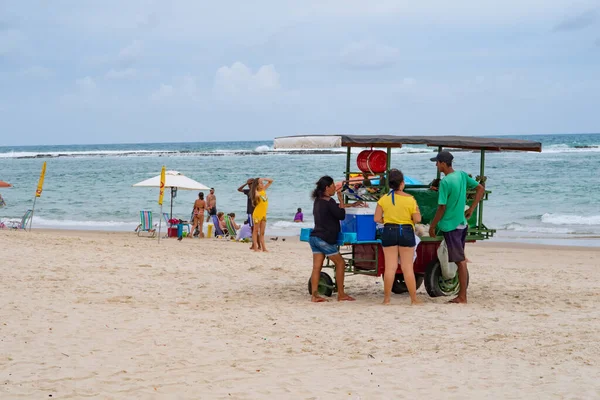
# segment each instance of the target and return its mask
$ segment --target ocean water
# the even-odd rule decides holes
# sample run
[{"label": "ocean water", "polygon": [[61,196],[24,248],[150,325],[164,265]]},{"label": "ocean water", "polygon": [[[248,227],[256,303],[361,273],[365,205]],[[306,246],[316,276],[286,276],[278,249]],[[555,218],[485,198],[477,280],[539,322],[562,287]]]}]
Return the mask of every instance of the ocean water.
[{"label": "ocean water", "polygon": [[[312,227],[310,191],[319,177],[326,174],[341,179],[344,173],[345,148],[313,154],[272,150],[273,141],[239,142],[124,144],[54,146],[0,147],[0,179],[12,183],[15,187],[0,190],[8,206],[0,208],[0,218],[18,217],[31,207],[42,163],[47,160],[47,171],[42,197],[37,200],[34,227],[133,231],[139,222],[139,209],[150,209],[158,214],[158,188],[133,188],[133,184],[159,174],[162,166],[178,171],[216,190],[218,210],[237,213],[239,221],[245,213],[246,197],[235,190],[250,177],[260,176],[273,178],[274,182],[269,191],[269,210],[268,233],[276,235],[298,235],[300,227]],[[517,137],[543,142],[543,153],[520,152],[486,153],[487,188],[493,191],[485,205],[484,224],[498,230],[497,239],[530,242],[563,243],[576,241],[584,245],[600,245],[600,195],[598,171],[600,166],[600,134],[572,134],[568,135],[534,135]],[[435,166],[429,160],[435,150],[421,146],[408,146],[394,151],[391,164],[413,178],[429,183],[435,176]],[[173,212],[175,217],[187,219],[198,192],[180,190],[174,200]],[[479,153],[462,151],[455,153],[455,168],[477,175],[479,171]],[[291,222],[298,206],[304,209],[307,221],[301,225]],[[169,190],[165,194],[164,212],[169,210]],[[354,157],[361,150],[354,148]]]}]

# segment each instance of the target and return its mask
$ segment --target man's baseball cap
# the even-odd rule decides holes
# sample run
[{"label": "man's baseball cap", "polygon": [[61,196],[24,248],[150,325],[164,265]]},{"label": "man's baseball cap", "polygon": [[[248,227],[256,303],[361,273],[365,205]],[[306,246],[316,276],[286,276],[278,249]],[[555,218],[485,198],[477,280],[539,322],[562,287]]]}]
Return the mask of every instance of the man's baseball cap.
[{"label": "man's baseball cap", "polygon": [[443,151],[439,152],[436,156],[436,157],[429,159],[434,162],[438,162],[451,163],[454,157],[453,156],[449,151]]}]

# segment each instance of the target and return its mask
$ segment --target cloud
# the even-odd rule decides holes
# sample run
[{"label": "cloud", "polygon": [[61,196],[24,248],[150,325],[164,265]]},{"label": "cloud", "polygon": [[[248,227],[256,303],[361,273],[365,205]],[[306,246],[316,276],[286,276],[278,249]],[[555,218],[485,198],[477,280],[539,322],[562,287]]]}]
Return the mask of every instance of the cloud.
[{"label": "cloud", "polygon": [[136,77],[137,73],[137,70],[133,68],[127,68],[123,69],[112,69],[107,72],[105,76],[106,79],[116,80],[123,79],[127,79]]},{"label": "cloud", "polygon": [[152,101],[161,101],[168,98],[172,97],[175,93],[175,88],[171,85],[165,84],[161,84],[160,88],[151,95],[150,97]]},{"label": "cloud", "polygon": [[118,57],[118,63],[124,67],[130,66],[136,62],[140,59],[143,51],[143,42],[136,39],[132,43],[120,50]]},{"label": "cloud", "polygon": [[598,15],[596,10],[589,10],[576,16],[567,18],[553,28],[553,32],[564,32],[580,30],[592,25],[596,22]]},{"label": "cloud", "polygon": [[95,89],[96,88],[96,84],[93,79],[89,76],[85,76],[87,77],[81,78],[76,80],[76,85],[81,89],[86,91],[90,91]]},{"label": "cloud", "polygon": [[53,75],[53,71],[45,67],[39,66],[33,66],[20,71],[19,75],[30,78],[39,79],[45,79],[49,78]]},{"label": "cloud", "polygon": [[255,74],[252,70],[239,61],[232,64],[231,67],[225,66],[219,68],[216,72],[214,84],[214,89],[217,95],[235,96],[256,95],[272,93],[277,91],[281,88],[280,81],[280,76],[273,65],[264,65],[259,68]]},{"label": "cloud", "polygon": [[351,43],[344,47],[340,53],[341,63],[346,67],[354,69],[376,69],[388,67],[396,63],[398,59],[399,52],[396,48],[382,44],[364,40]]}]

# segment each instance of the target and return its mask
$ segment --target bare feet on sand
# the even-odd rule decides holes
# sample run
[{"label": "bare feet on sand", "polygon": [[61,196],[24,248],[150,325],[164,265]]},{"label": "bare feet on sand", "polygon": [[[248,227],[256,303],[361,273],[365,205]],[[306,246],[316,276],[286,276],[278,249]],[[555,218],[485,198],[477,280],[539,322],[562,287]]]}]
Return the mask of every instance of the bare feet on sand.
[{"label": "bare feet on sand", "polygon": [[421,300],[417,299],[413,301],[411,299],[411,305],[421,305],[424,303]]},{"label": "bare feet on sand", "polygon": [[338,295],[337,301],[354,301],[356,300],[352,297],[346,294],[342,295]]},{"label": "bare feet on sand", "polygon": [[328,300],[319,296],[317,296],[313,295],[311,298],[311,302],[315,302],[318,303],[323,302],[327,302]]},{"label": "bare feet on sand", "polygon": [[453,304],[467,304],[467,299],[465,298],[457,297],[449,301],[448,302],[448,303]]}]

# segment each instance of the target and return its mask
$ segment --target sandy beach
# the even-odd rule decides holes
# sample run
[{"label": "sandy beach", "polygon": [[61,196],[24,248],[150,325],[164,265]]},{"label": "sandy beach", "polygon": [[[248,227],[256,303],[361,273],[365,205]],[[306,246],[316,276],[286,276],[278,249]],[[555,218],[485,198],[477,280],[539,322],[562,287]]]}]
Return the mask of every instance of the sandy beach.
[{"label": "sandy beach", "polygon": [[411,308],[407,295],[395,295],[389,308],[382,306],[382,279],[360,276],[347,277],[347,291],[358,299],[352,303],[311,304],[306,289],[311,267],[311,254],[307,245],[294,238],[269,242],[271,253],[252,254],[246,244],[214,239],[153,240],[126,233],[59,231],[4,231],[0,231],[2,284],[0,316],[0,399],[82,398],[117,399],[300,399],[499,398],[588,399],[600,397],[600,293],[597,280],[600,263],[600,249],[506,244],[492,241],[468,246],[471,280],[469,305],[447,305],[444,298],[430,299],[422,286],[418,294],[425,305]]}]

